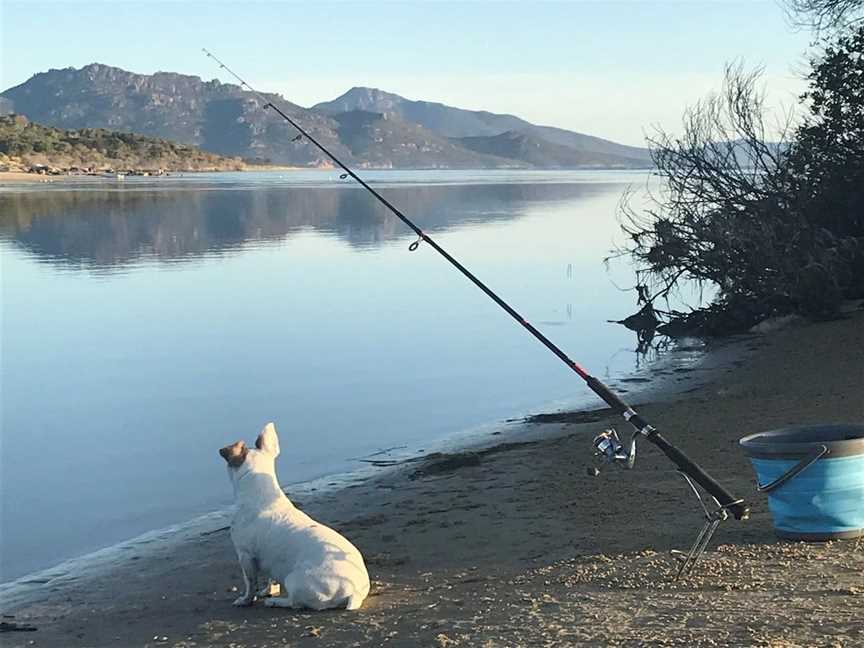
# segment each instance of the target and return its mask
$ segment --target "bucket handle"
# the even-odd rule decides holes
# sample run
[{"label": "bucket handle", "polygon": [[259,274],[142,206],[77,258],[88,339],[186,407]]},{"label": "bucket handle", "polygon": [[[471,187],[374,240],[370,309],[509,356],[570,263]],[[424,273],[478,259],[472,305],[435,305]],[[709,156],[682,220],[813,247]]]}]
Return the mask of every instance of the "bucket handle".
[{"label": "bucket handle", "polygon": [[823,456],[828,453],[828,448],[824,445],[820,445],[803,458],[795,465],[770,483],[763,485],[757,484],[757,492],[770,493],[798,475],[808,468]]}]

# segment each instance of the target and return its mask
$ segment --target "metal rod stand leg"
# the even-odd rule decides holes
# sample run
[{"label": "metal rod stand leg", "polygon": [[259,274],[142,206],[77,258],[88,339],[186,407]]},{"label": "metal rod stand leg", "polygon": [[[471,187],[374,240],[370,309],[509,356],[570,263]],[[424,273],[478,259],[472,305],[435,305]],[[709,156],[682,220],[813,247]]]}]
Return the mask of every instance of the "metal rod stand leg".
[{"label": "metal rod stand leg", "polygon": [[715,510],[709,510],[708,506],[688,475],[679,471],[692,490],[704,513],[705,521],[689,551],[683,559],[674,580],[690,575],[704,553],[721,522],[729,517],[725,507],[721,506],[717,499],[712,497],[716,506]]}]

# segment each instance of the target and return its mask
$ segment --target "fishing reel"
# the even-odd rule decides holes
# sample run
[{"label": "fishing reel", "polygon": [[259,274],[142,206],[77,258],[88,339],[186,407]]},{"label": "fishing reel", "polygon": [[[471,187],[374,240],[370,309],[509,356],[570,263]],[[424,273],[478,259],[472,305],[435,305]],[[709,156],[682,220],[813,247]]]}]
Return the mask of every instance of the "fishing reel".
[{"label": "fishing reel", "polygon": [[627,448],[621,441],[615,428],[609,428],[594,437],[592,442],[593,450],[593,465],[588,468],[588,475],[597,476],[603,468],[609,465],[614,465],[623,469],[632,469],[635,463],[636,455],[636,439],[639,433],[634,431]]}]

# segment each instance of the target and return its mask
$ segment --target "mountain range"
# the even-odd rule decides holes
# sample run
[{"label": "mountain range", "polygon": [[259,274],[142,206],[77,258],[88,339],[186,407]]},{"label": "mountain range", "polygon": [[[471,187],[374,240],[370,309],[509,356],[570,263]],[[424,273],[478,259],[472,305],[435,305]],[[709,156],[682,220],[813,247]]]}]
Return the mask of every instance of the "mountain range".
[{"label": "mountain range", "polygon": [[143,75],[96,63],[80,68],[53,69],[33,76],[27,82],[0,93],[0,114],[18,113],[37,123],[68,129],[104,128],[171,140],[218,154],[274,163],[308,167],[329,166],[329,159],[305,138],[296,139],[297,131],[273,111],[263,109],[265,102],[272,102],[348,164],[363,168],[645,168],[651,165],[647,150],[568,130],[536,125],[512,115],[467,110],[438,103],[411,100],[381,90],[357,87],[331,101],[304,108],[276,94],[265,94],[266,101],[238,86],[170,72]]}]

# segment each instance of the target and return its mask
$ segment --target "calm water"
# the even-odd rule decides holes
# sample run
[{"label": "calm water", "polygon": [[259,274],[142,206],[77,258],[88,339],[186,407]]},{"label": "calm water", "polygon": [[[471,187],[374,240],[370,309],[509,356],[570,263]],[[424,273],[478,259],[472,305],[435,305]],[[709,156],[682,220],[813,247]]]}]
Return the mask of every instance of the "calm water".
[{"label": "calm water", "polygon": [[[287,174],[228,174],[101,185],[6,187],[0,194],[0,252],[2,256],[2,432],[0,452],[0,578],[6,580],[228,504],[232,493],[217,448],[242,437],[252,442],[263,423],[274,419],[283,439],[278,471],[285,484],[360,467],[357,459],[396,445],[415,450],[467,429],[557,404],[587,399],[589,393],[572,373],[425,245],[409,254],[410,232],[359,190],[327,171]],[[633,334],[605,320],[633,312],[633,295],[616,289],[631,280],[627,268],[606,269],[602,261],[618,235],[614,209],[627,184],[644,184],[644,177],[619,173],[369,172],[384,194],[594,374],[613,377],[633,370]]]}]

